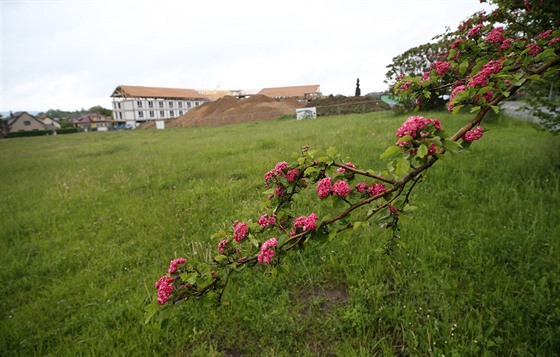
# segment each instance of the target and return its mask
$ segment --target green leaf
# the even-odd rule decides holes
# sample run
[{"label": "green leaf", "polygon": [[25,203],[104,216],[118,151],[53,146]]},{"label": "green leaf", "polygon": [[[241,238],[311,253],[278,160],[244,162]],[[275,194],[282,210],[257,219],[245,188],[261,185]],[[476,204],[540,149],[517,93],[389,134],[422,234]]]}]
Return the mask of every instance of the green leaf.
[{"label": "green leaf", "polygon": [[456,153],[461,147],[462,146],[458,143],[454,141],[448,140],[443,140],[442,142],[443,148],[447,151],[451,153]]},{"label": "green leaf", "polygon": [[472,113],[480,111],[481,107],[479,106],[473,106],[475,107],[471,108],[470,113]]},{"label": "green leaf", "polygon": [[397,161],[396,171],[396,175],[400,177],[405,175],[409,172],[410,168],[410,163],[407,159],[403,158],[399,158]]},{"label": "green leaf", "polygon": [[464,59],[461,63],[459,67],[459,72],[463,75],[465,74],[469,64],[468,59]]},{"label": "green leaf", "polygon": [[224,260],[228,261],[227,260],[227,256],[223,255],[219,254],[221,255],[216,255],[214,258],[214,259],[216,262],[220,262]]},{"label": "green leaf", "polygon": [[312,173],[314,173],[318,171],[315,167],[309,167],[304,171],[304,175],[307,176]]},{"label": "green leaf", "polygon": [[327,151],[327,155],[332,158],[335,158],[338,153],[338,152],[334,147],[330,147]]},{"label": "green leaf", "polygon": [[428,153],[428,149],[425,144],[421,144],[418,148],[416,155],[417,157],[421,159],[425,157]]},{"label": "green leaf", "polygon": [[500,108],[501,107],[497,106],[492,105],[491,107],[493,111],[497,114],[499,113],[500,109]]},{"label": "green leaf", "polygon": [[452,114],[456,114],[465,106],[463,105],[459,105],[455,106],[452,110]]},{"label": "green leaf", "polygon": [[380,156],[381,159],[384,159],[394,155],[402,151],[401,147],[396,145],[391,145],[393,146],[388,146],[386,149]]}]

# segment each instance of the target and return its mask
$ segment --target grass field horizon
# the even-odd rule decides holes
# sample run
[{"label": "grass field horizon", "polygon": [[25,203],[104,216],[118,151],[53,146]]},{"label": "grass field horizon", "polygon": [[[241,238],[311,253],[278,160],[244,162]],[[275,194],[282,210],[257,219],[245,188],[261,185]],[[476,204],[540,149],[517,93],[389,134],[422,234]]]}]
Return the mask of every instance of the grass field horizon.
[{"label": "grass field horizon", "polygon": [[[331,145],[363,167],[381,170],[385,166],[379,157],[407,116],[383,112],[366,114],[325,117],[305,121],[281,120],[224,126],[77,134],[0,140],[0,192],[2,224],[0,235],[0,278],[2,282],[0,305],[0,356],[37,355],[294,356],[451,355],[552,355],[560,351],[560,225],[560,138],[527,123],[498,117],[483,124],[489,131],[467,151],[437,163],[412,195],[412,204],[419,208],[402,223],[400,244],[389,256],[378,252],[388,243],[382,230],[374,225],[346,234],[323,246],[310,246],[287,257],[280,273],[272,275],[265,270],[237,274],[223,297],[227,303],[212,309],[190,301],[175,307],[164,325],[144,324],[144,306],[155,298],[154,282],[165,272],[170,260],[218,244],[210,236],[233,221],[256,216],[263,194],[263,174],[306,144],[325,152]],[[422,113],[427,117],[438,117],[450,134],[471,116],[442,113]]]}]

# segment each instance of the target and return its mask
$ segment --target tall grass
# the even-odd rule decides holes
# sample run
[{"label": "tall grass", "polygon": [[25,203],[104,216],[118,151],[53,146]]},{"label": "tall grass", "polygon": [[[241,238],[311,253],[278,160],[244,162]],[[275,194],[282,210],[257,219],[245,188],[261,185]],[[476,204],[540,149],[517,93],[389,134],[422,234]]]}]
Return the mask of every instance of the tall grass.
[{"label": "tall grass", "polygon": [[[395,131],[405,118],[384,112],[296,121],[259,122],[213,128],[187,128],[159,131],[128,131],[0,140],[0,212],[2,219],[0,237],[0,355],[95,355],[278,356],[311,355],[369,356],[377,354],[550,355],[560,351],[560,240],[560,139],[530,125],[500,118],[484,124],[490,131],[468,151],[436,164],[411,197],[418,210],[402,223],[400,243],[390,256],[381,253],[387,242],[386,233],[373,225],[344,235],[326,245],[309,247],[288,257],[277,274],[266,270],[235,275],[224,297],[226,303],[214,310],[191,302],[178,305],[164,325],[143,324],[143,308],[154,296],[153,284],[174,257],[189,256],[217,243],[209,236],[237,219],[254,217],[263,194],[262,174],[306,144],[324,150],[333,145],[361,166],[382,169],[379,153],[394,140]],[[451,132],[469,117],[434,113]]]}]

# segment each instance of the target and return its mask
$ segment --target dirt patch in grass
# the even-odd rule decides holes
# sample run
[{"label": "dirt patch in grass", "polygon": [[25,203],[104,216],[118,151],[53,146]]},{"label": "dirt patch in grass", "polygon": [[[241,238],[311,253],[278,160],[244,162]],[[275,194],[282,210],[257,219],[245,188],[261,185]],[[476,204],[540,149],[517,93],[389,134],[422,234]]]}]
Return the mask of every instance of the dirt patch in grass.
[{"label": "dirt patch in grass", "polygon": [[303,288],[299,293],[299,300],[301,303],[301,310],[309,312],[313,307],[323,311],[331,309],[334,305],[344,305],[348,300],[349,296],[347,288],[345,285],[335,285],[328,287],[322,287],[312,286]]}]

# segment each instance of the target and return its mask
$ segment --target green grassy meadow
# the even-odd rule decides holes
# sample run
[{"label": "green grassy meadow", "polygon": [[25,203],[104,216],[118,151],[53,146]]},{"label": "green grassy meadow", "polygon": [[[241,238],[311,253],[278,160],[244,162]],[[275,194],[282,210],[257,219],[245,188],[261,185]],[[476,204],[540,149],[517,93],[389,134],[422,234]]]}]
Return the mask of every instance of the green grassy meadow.
[{"label": "green grassy meadow", "polygon": [[[174,308],[165,324],[144,323],[144,306],[155,298],[154,282],[166,271],[171,258],[191,256],[217,244],[210,236],[236,219],[258,217],[258,208],[263,196],[263,174],[280,161],[289,161],[303,144],[325,151],[332,145],[360,166],[380,170],[385,166],[379,157],[407,116],[384,113],[325,117],[304,121],[282,120],[208,128],[184,128],[144,131],[101,132],[0,140],[0,356],[228,356],[519,355],[555,355],[560,349],[560,139],[525,122],[496,118],[483,124],[489,131],[467,151],[436,163],[411,197],[418,210],[402,222],[399,246],[389,255],[378,252],[388,244],[384,232],[374,225],[342,235],[330,243],[291,253],[284,261],[284,270],[276,275],[261,271],[245,271],[235,276],[224,296],[225,303],[215,309],[190,301]],[[451,116],[445,113],[422,114],[440,118],[445,129],[452,132],[469,119],[468,115]]]}]

